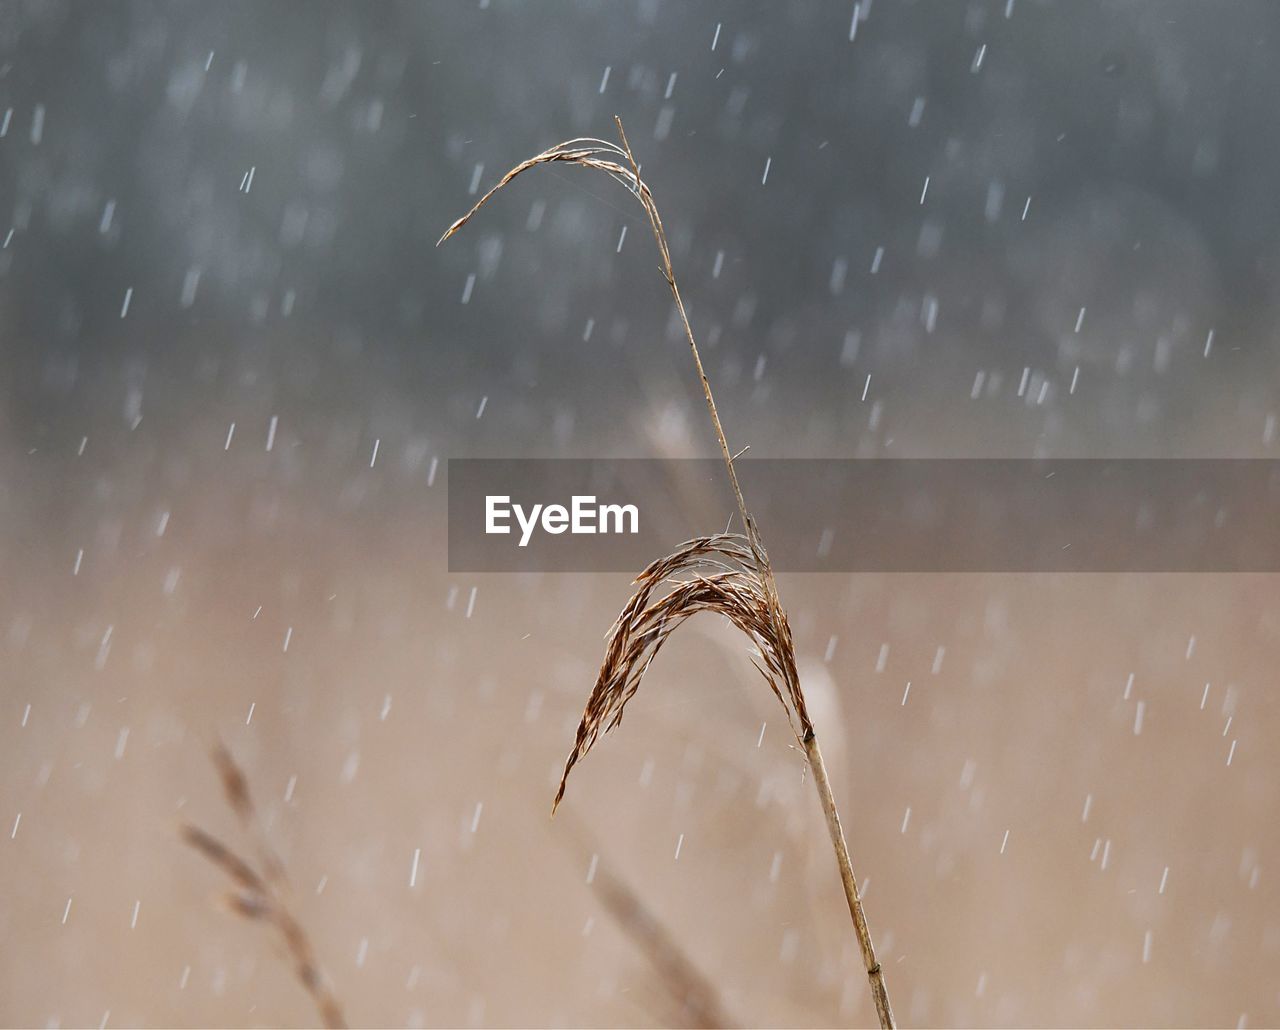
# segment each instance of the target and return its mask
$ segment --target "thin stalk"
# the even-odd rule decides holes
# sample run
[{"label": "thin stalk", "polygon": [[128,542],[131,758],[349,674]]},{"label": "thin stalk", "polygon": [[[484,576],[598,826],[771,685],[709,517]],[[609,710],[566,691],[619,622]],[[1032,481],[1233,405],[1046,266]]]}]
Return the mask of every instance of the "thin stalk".
[{"label": "thin stalk", "polygon": [[[810,725],[802,741],[835,852],[842,884],[869,980],[881,1030],[892,1030],[895,1025],[882,968],[876,957],[873,942],[861,901],[838,811],[816,737]],[[662,272],[672,294],[692,355],[695,367],[748,540],[762,568],[763,578],[771,596],[770,617],[781,611],[771,567],[758,537],[754,521],[749,514],[737,476],[732,455],[676,280],[664,231],[655,205],[645,205],[662,261]],[[619,117],[615,118],[622,145],[638,182],[639,170]]]},{"label": "thin stalk", "polygon": [[863,909],[840,818],[817,740],[811,730],[804,742],[806,756],[813,774],[815,786],[824,812],[831,840],[835,850],[842,884],[863,958],[881,1027],[887,1030],[895,1025],[882,968],[876,957],[871,935]]},{"label": "thin stalk", "polygon": [[[707,375],[706,375],[676,280],[664,231],[655,205],[644,205],[662,260],[664,278],[670,289],[690,347],[695,367],[709,412],[746,533],[756,550],[755,533],[736,474],[733,458],[718,413]],[[614,116],[622,144],[637,180],[639,180],[639,168],[630,147],[619,116]]]}]

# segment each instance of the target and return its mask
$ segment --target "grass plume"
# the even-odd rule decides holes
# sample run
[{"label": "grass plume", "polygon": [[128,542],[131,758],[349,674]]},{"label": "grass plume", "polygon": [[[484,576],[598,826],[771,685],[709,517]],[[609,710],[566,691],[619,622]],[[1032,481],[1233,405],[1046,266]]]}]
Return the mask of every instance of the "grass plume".
[{"label": "grass plume", "polygon": [[557,145],[514,166],[472,208],[445,231],[437,246],[459,231],[499,191],[524,172],[544,164],[567,163],[603,172],[629,190],[646,212],[659,253],[662,273],[674,299],[741,518],[744,534],[697,538],[649,566],[636,580],[637,589],[609,633],[604,660],[584,712],[552,809],[563,799],[569,773],[602,734],[617,725],[649,665],[669,635],[688,617],[703,611],[720,612],[751,639],[756,648],[756,666],[784,708],[793,733],[805,753],[824,813],[881,1028],[893,1028],[894,1020],[881,965],[876,958],[834,797],[798,677],[792,635],[760,533],[743,497],[731,452],[676,280],[665,231],[653,195],[642,177],[619,118],[615,118],[620,143],[579,137]]},{"label": "grass plume", "polygon": [[570,772],[602,734],[620,724],[626,705],[635,694],[646,670],[669,637],[690,617],[703,611],[721,614],[752,640],[755,648],[753,662],[785,709],[793,731],[800,738],[811,728],[795,669],[794,651],[785,617],[777,624],[769,616],[769,605],[760,565],[746,538],[735,533],[692,539],[672,554],[651,563],[635,580],[636,589],[607,635],[605,654],[597,681],[589,698],[553,804],[553,812],[563,798]]},{"label": "grass plume", "polygon": [[297,978],[312,999],[326,1028],[342,1028],[346,1025],[342,1009],[315,957],[315,952],[307,933],[291,912],[288,882],[283,865],[269,845],[251,798],[246,777],[225,747],[219,744],[211,755],[220,778],[224,796],[256,850],[257,868],[203,829],[191,824],[184,824],[181,829],[182,839],[227,876],[233,887],[224,900],[231,911],[245,919],[263,923],[275,929],[284,945]]}]

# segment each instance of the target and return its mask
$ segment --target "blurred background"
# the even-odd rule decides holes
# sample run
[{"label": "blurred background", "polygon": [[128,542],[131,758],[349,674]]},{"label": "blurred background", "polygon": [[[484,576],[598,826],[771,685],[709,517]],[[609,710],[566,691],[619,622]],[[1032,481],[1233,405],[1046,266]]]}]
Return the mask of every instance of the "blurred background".
[{"label": "blurred background", "polygon": [[[778,705],[753,672],[742,640],[708,617],[685,627],[653,667],[625,722],[579,768],[555,822],[546,813],[627,577],[610,575],[450,575],[446,564],[445,459],[472,456],[713,456],[715,443],[641,211],[618,185],[571,167],[524,176],[448,247],[433,249],[440,232],[511,164],[566,137],[610,134],[619,113],[667,223],[676,267],[731,444],[767,456],[1277,457],[1280,407],[1280,132],[1274,116],[1280,7],[1259,2],[938,0],[813,3],[0,3],[0,1022],[9,1025],[311,1025],[318,1018],[268,930],[224,911],[225,879],[177,836],[190,820],[247,852],[207,754],[220,737],[242,764],[316,950],[353,1022],[382,1026],[684,1025],[695,1019],[651,953],[644,919],[609,906],[604,886],[617,881],[712,984],[723,1019],[742,1025],[825,1026],[875,1022],[819,808]],[[1280,1019],[1278,595],[1274,575],[911,575],[781,576],[808,692],[899,1020],[906,1025],[1275,1025]]]}]

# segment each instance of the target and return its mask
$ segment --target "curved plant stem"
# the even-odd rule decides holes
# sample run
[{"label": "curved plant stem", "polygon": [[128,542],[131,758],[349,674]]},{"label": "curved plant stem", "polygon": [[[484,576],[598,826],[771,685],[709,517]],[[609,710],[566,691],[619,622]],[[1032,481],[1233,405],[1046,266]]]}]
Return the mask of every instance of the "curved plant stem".
[{"label": "curved plant stem", "polygon": [[[873,942],[860,897],[840,818],[816,736],[811,725],[806,728],[802,741],[835,852],[841,881],[866,969],[880,1025],[885,1030],[895,1026],[882,968],[876,957]],[[655,205],[645,205],[661,257],[663,275],[670,289],[690,347],[695,367],[748,540],[763,566],[763,576],[775,601],[777,596],[772,572],[759,540],[755,524],[749,513],[736,474],[735,465],[674,273],[664,231]],[[623,146],[634,174],[639,180],[639,170],[619,117],[614,116]]]},{"label": "curved plant stem", "polygon": [[[882,1030],[895,1026],[881,966],[877,960],[832,791],[800,685],[790,628],[778,595],[775,578],[757,528],[744,499],[729,446],[674,273],[669,247],[658,209],[631,150],[620,119],[615,117],[621,145],[597,139],[570,139],[515,166],[442,236],[437,246],[462,228],[489,199],[518,175],[543,163],[566,162],[605,172],[632,192],[645,209],[661,259],[661,271],[676,304],[744,529],[746,549],[726,535],[690,541],[674,554],[652,564],[637,580],[641,587],[612,631],[604,665],[588,703],[552,809],[561,801],[569,772],[602,731],[616,726],[646,667],[671,630],[696,611],[721,611],[761,647],[762,662],[756,664],[783,706],[793,733],[805,753],[827,822],[843,886]],[[709,563],[717,574],[691,581],[649,606],[652,590],[671,573],[684,572]]]}]

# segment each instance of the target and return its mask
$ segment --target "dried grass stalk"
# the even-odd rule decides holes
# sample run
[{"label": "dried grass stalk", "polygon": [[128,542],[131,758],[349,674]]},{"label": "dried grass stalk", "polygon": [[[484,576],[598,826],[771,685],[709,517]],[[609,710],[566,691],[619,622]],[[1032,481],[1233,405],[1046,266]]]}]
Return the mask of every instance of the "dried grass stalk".
[{"label": "dried grass stalk", "polygon": [[767,554],[738,482],[734,462],[675,277],[667,239],[654,198],[642,178],[619,118],[615,118],[621,145],[594,138],[577,138],[557,145],[515,166],[466,213],[445,231],[437,245],[454,235],[499,191],[519,175],[539,165],[562,162],[602,171],[623,185],[639,200],[648,218],[660,256],[662,273],[672,295],[682,323],[745,533],[693,539],[672,554],[651,564],[636,580],[637,589],[609,633],[604,661],[588,702],[553,805],[553,813],[563,796],[569,772],[603,733],[616,726],[649,665],[669,635],[688,617],[703,611],[720,612],[751,639],[756,647],[755,664],[780,702],[810,766],[837,859],[838,868],[882,1029],[893,1028],[894,1021],[882,970],[875,953],[831,787],[799,681],[790,629]]},{"label": "dried grass stalk", "polygon": [[225,899],[228,909],[243,918],[270,924],[280,936],[299,982],[311,997],[326,1028],[341,1028],[346,1026],[342,1009],[317,960],[310,939],[291,911],[288,882],[283,864],[268,844],[250,794],[245,776],[225,747],[219,744],[211,755],[219,774],[225,797],[257,853],[260,870],[201,828],[187,823],[181,827],[184,842],[199,852],[230,879],[235,888]]},{"label": "dried grass stalk", "polygon": [[711,982],[685,953],[671,933],[635,890],[602,867],[597,873],[595,886],[603,904],[624,932],[644,954],[656,971],[661,983],[679,1009],[678,1025],[709,1030],[737,1025],[726,1014],[720,1002],[718,993]]}]

